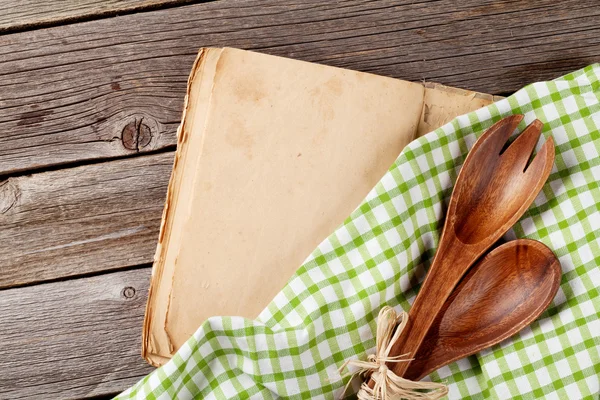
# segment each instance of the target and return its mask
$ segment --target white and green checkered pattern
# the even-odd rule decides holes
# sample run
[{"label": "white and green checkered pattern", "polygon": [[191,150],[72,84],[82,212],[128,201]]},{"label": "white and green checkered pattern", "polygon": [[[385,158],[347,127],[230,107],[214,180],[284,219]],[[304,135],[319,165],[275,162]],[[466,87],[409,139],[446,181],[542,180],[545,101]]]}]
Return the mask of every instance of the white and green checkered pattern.
[{"label": "white and green checkered pattern", "polygon": [[527,212],[507,235],[507,239],[526,237],[542,241],[560,258],[563,274],[560,288],[554,301],[538,320],[515,336],[485,351],[442,368],[430,376],[432,380],[448,382],[450,399],[599,399],[600,386],[600,65],[596,64],[553,81],[532,84],[506,99],[457,119],[409,145],[363,202],[339,228],[316,249],[256,321],[235,317],[217,317],[209,319],[167,364],[121,395],[121,399],[169,399],[292,398],[296,399],[339,398],[345,383],[336,369],[348,358],[364,358],[375,349],[374,335],[378,311],[385,304],[408,310],[430,263],[439,239],[445,208],[459,169],[469,149],[484,130],[504,116],[516,113],[526,114],[520,129],[537,117],[544,122],[544,136],[553,135],[556,145],[556,161],[548,182]]}]

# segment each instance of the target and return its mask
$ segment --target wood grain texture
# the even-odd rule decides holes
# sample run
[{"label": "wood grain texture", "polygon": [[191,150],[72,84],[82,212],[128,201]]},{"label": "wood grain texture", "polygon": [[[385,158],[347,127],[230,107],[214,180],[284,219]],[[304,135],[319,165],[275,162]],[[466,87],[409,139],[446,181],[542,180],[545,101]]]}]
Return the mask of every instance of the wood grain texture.
[{"label": "wood grain texture", "polygon": [[141,337],[140,333],[150,274],[150,268],[126,271],[93,277],[0,291],[0,342],[2,346],[2,372],[0,376],[0,399],[53,399],[84,398],[116,393],[126,389],[152,370],[139,355]]},{"label": "wood grain texture", "polygon": [[0,32],[11,31],[48,25],[55,25],[83,18],[87,19],[115,15],[120,13],[136,11],[187,3],[191,2],[184,0],[47,0],[43,1],[29,0],[8,0],[0,3]]},{"label": "wood grain texture", "polygon": [[0,257],[2,264],[0,271],[0,288],[136,265],[152,262],[165,195],[173,160],[173,152],[124,160],[120,160],[11,178],[0,183]]},{"label": "wood grain texture", "polygon": [[2,36],[0,43],[0,174],[86,160],[134,154],[174,145],[188,73],[200,46],[231,46],[417,81],[430,80],[493,94],[507,93],[535,80],[550,79],[598,60],[600,52],[600,10],[595,0],[522,2],[506,0],[491,2],[468,0],[458,4],[451,0],[411,2],[391,1],[366,1],[322,2],[315,0],[290,4],[274,1],[224,1],[179,7]]}]

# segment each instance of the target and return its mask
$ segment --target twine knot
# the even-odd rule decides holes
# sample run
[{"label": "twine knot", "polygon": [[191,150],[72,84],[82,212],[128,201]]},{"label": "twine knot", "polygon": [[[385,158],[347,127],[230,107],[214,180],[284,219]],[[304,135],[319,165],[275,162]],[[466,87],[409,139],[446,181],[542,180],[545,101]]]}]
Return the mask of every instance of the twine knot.
[{"label": "twine knot", "polygon": [[385,364],[385,363],[381,365],[380,365],[379,369],[379,373],[385,375],[387,374],[388,368]]},{"label": "twine knot", "polygon": [[403,312],[398,315],[394,309],[385,305],[379,312],[376,337],[376,354],[368,354],[367,361],[355,360],[349,360],[344,363],[339,370],[340,373],[349,366],[358,367],[357,371],[353,373],[343,393],[345,393],[353,378],[358,375],[364,378],[370,377],[375,383],[374,388],[369,388],[367,381],[363,382],[357,396],[358,400],[436,400],[441,398],[449,392],[444,384],[433,382],[415,382],[398,376],[387,367],[387,363],[396,362],[408,362],[413,359],[407,358],[408,354],[404,354],[397,356],[389,356],[391,349],[399,338],[407,323],[408,319],[407,313]]}]

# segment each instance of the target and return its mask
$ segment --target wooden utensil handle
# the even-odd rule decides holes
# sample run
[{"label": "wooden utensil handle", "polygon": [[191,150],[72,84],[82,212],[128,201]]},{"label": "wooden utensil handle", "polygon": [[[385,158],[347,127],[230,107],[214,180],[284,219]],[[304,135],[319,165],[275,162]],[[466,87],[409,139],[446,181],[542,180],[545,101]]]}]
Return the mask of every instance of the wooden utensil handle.
[{"label": "wooden utensil handle", "polygon": [[[401,336],[392,348],[389,356],[397,356],[406,353],[408,358],[414,357],[431,326],[446,300],[450,295],[462,277],[476,260],[476,255],[468,251],[458,252],[453,250],[459,247],[454,244],[459,241],[455,236],[450,234],[445,240],[441,240],[440,244],[426,278],[409,312],[409,321]],[[402,377],[409,367],[411,362],[402,362],[398,363],[389,363],[388,368],[392,369],[397,375]]]},{"label": "wooden utensil handle", "polygon": [[[392,348],[389,356],[394,356],[406,354],[406,358],[412,358],[417,352],[428,331],[447,298],[451,295],[452,290],[447,290],[448,286],[441,284],[445,281],[440,275],[432,274],[423,284],[418,295],[409,312],[409,321],[402,334],[402,335]],[[390,363],[387,367],[393,370],[396,375],[402,377],[409,367],[411,362],[402,362],[398,363]],[[432,263],[432,270],[435,265]]]},{"label": "wooden utensil handle", "polygon": [[[408,358],[414,357],[432,324],[446,301],[462,277],[476,260],[476,256],[468,251],[458,252],[454,250],[460,247],[454,244],[459,240],[451,233],[446,231],[447,237],[442,239],[426,278],[409,312],[409,322],[400,339],[392,348],[390,355],[394,356],[406,354]],[[398,376],[403,376],[410,366],[410,362],[401,362],[388,365]]]}]

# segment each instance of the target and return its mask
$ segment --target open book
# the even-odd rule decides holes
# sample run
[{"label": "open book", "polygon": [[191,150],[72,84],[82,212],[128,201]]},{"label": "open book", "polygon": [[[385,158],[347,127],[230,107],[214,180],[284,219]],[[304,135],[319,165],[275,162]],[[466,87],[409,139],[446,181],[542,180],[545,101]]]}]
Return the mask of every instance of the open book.
[{"label": "open book", "polygon": [[315,247],[342,223],[384,174],[407,143],[460,115],[493,102],[492,96],[431,84],[416,83],[230,48],[201,49],[190,76],[182,121],[178,134],[178,146],[160,231],[143,330],[143,357],[154,366],[163,365],[207,318],[214,315],[233,315],[255,318],[284,285]]}]

